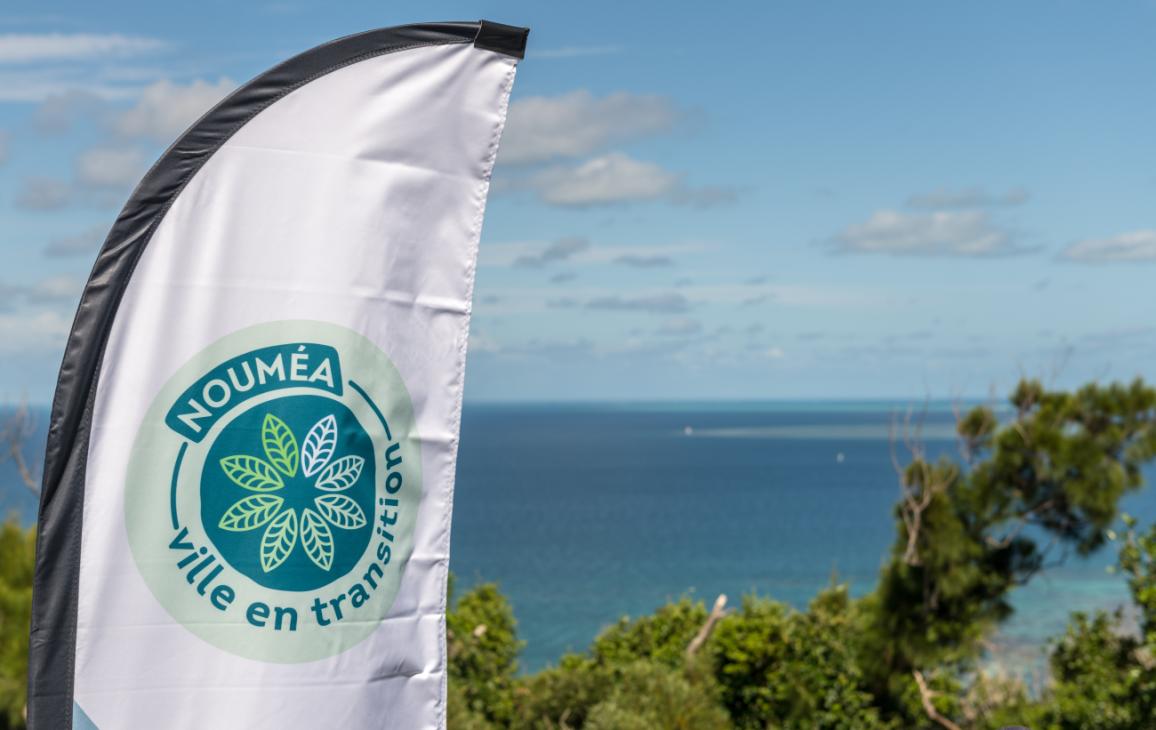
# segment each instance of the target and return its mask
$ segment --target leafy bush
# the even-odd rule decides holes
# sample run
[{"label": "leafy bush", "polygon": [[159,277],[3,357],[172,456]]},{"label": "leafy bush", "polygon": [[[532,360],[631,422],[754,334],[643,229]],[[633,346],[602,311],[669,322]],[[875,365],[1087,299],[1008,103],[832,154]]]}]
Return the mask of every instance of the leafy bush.
[{"label": "leafy bush", "polygon": [[22,529],[14,520],[0,525],[0,728],[21,728],[24,724],[23,718],[27,687],[27,664],[35,542],[34,532]]}]

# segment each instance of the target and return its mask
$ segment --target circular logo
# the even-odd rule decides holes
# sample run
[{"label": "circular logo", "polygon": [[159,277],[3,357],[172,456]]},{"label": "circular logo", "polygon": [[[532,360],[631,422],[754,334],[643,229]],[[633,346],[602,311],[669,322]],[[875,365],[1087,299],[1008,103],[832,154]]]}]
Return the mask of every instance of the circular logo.
[{"label": "circular logo", "polygon": [[150,589],[174,619],[219,648],[244,657],[275,662],[308,662],[340,653],[370,635],[392,606],[412,545],[412,533],[421,492],[420,455],[410,397],[396,368],[376,346],[351,330],[319,322],[295,321],[263,324],[226,336],[193,358],[161,389],[139,430],[130,462],[126,490],[126,523],[133,556]]}]

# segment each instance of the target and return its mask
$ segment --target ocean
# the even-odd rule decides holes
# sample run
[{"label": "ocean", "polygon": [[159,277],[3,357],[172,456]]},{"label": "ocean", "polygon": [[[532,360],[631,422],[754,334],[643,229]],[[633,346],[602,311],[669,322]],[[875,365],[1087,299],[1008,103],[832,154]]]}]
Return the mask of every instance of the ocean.
[{"label": "ocean", "polygon": [[[557,661],[564,652],[584,650],[601,629],[622,617],[645,615],[667,601],[688,595],[710,604],[722,592],[735,604],[752,592],[801,607],[833,580],[849,583],[855,595],[870,591],[895,533],[894,505],[900,491],[890,456],[889,425],[909,403],[830,402],[531,405],[466,404],[464,409],[450,559],[459,592],[481,582],[496,582],[512,602],[525,648],[520,661],[524,671],[534,671]],[[1091,558],[1048,571],[1014,594],[1016,614],[996,638],[995,667],[1031,675],[1041,672],[1046,641],[1062,632],[1070,611],[1114,607],[1128,601],[1123,579],[1105,572],[1116,556],[1110,547]],[[0,463],[0,514],[15,515],[27,525],[35,519],[35,496],[18,482],[9,462]],[[951,408],[932,403],[923,422],[922,439],[929,455],[956,454]],[[1123,507],[1147,524],[1156,519],[1156,489],[1130,496]],[[46,413],[37,411],[38,428],[30,443],[43,444]],[[1149,481],[1156,480],[1156,464],[1145,471]]]}]

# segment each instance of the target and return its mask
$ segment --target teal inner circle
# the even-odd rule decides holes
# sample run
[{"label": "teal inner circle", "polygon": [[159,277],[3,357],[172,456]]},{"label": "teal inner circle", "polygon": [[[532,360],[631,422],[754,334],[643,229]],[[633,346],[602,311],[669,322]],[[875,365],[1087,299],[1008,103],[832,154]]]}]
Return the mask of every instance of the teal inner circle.
[{"label": "teal inner circle", "polygon": [[308,591],[327,585],[349,573],[364,555],[373,533],[375,486],[374,442],[355,416],[342,402],[326,397],[305,395],[276,398],[255,406],[227,423],[208,449],[200,484],[202,527],[215,548],[230,566],[266,588],[290,591]]}]

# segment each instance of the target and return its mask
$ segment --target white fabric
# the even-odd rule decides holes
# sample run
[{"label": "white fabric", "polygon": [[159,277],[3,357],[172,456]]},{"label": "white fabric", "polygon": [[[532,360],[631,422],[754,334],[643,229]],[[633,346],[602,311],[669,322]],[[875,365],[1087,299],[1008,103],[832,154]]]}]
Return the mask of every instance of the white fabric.
[{"label": "white fabric", "polygon": [[[451,505],[475,260],[488,184],[515,70],[514,59],[465,44],[413,48],[359,62],[312,81],[258,114],[213,155],[174,202],[138,264],[111,331],[95,404],[85,492],[75,685],[75,699],[100,730],[348,728],[444,728],[445,688],[444,617]],[[126,536],[124,494],[126,465],[140,421],[161,386],[189,359],[225,334],[259,323],[295,319],[322,320],[347,327],[369,338],[394,361],[412,395],[421,446],[424,490],[414,534],[414,549],[390,615],[367,640],[330,659],[302,664],[265,664],[220,651],[175,622],[150,592],[135,566]]]}]

